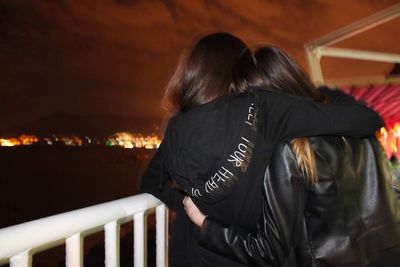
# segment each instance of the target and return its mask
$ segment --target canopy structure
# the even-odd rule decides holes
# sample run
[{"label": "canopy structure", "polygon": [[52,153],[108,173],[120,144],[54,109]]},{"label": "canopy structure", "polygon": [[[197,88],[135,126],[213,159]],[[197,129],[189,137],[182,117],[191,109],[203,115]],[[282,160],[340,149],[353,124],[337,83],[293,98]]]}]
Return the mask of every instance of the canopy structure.
[{"label": "canopy structure", "polygon": [[355,22],[305,45],[305,49],[310,69],[311,78],[316,85],[325,84],[337,86],[347,93],[353,95],[356,99],[366,103],[380,114],[385,123],[385,127],[378,132],[377,136],[383,147],[388,158],[395,156],[400,159],[400,78],[395,71],[389,75],[385,75],[377,77],[349,78],[345,80],[325,81],[323,75],[320,62],[321,56],[329,57],[344,58],[380,62],[393,63],[398,67],[400,60],[400,55],[373,51],[369,51],[332,47],[332,45],[349,38],[389,21],[400,17],[400,3],[393,6],[359,21]]},{"label": "canopy structure", "polygon": [[[380,62],[393,63],[400,63],[400,54],[386,53],[374,51],[368,51],[356,49],[350,49],[331,46],[344,40],[355,36],[361,33],[369,30],[382,24],[400,17],[400,2],[386,9],[344,27],[319,38],[309,43],[305,44],[305,49],[306,55],[309,65],[311,77],[314,83],[319,84],[327,83],[324,79],[320,63],[321,57],[329,57],[342,58]],[[366,81],[372,77],[365,77]]]}]

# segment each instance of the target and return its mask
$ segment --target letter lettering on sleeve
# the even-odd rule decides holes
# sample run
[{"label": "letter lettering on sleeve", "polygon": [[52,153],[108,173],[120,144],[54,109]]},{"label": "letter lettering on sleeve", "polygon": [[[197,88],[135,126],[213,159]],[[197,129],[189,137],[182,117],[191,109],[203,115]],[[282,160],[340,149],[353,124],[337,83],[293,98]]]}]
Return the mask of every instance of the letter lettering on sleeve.
[{"label": "letter lettering on sleeve", "polygon": [[209,192],[215,190],[213,189],[218,189],[219,187],[218,185],[214,180],[216,176],[220,176],[217,173],[213,176],[206,182],[205,187],[206,192],[209,193]]},{"label": "letter lettering on sleeve", "polygon": [[219,173],[226,178],[229,179],[233,177],[233,173],[231,172],[223,166],[222,165],[222,170],[224,171],[223,173],[220,169]]},{"label": "letter lettering on sleeve", "polygon": [[229,159],[228,157],[228,161],[233,163],[235,167],[240,167],[241,165],[242,159],[238,157],[235,155],[230,154],[229,156],[231,157]]},{"label": "letter lettering on sleeve", "polygon": [[238,150],[242,152],[242,153],[246,153],[247,147],[245,144],[241,143],[239,143],[238,148]]},{"label": "letter lettering on sleeve", "polygon": [[202,196],[199,190],[199,189],[192,188],[191,191],[191,195],[195,197],[199,197]]}]

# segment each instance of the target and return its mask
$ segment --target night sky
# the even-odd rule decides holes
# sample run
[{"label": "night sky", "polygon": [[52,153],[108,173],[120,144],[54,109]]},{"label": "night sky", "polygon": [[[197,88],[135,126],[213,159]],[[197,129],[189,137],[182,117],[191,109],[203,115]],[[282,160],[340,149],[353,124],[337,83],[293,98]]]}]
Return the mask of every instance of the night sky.
[{"label": "night sky", "polygon": [[[122,0],[106,1],[85,0],[67,1],[43,0],[37,1],[15,0],[0,0],[0,137],[28,133],[37,134],[66,133],[101,135],[123,130],[149,132],[154,131],[164,116],[160,103],[164,87],[174,69],[178,57],[183,48],[196,37],[209,32],[226,31],[235,34],[250,44],[263,42],[278,45],[295,57],[306,68],[303,44],[350,23],[395,4],[399,0],[346,0],[334,1],[322,0],[216,1],[208,0],[190,1]],[[399,30],[400,20],[398,19],[342,43],[338,46],[396,53],[400,53]],[[380,74],[387,73],[392,67],[388,64],[328,59],[323,61],[324,72],[328,78]]]}]

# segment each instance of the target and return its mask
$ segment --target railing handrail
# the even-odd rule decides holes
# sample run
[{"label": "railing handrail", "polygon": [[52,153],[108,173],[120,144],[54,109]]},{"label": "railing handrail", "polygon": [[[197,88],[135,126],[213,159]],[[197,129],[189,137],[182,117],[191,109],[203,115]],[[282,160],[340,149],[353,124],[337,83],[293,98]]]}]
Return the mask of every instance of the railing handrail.
[{"label": "railing handrail", "polygon": [[104,225],[112,221],[121,220],[129,221],[136,214],[164,204],[161,201],[149,194],[141,194],[109,202],[56,215],[17,225],[0,229],[0,265],[16,255],[28,251],[34,248],[36,252],[52,247],[60,243],[64,242],[66,238],[70,237],[77,233],[89,234],[101,230]]}]

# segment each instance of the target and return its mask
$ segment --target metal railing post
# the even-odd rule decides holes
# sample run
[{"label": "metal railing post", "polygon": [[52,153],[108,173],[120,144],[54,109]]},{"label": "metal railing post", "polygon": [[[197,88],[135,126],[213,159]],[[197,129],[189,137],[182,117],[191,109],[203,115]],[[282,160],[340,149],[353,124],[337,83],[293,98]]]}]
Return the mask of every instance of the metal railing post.
[{"label": "metal railing post", "polygon": [[30,252],[28,250],[17,255],[12,257],[10,260],[10,267],[31,267],[32,265],[32,256]]},{"label": "metal railing post", "polygon": [[66,239],[66,267],[82,267],[83,265],[83,238],[81,234],[82,233],[77,233]]},{"label": "metal railing post", "polygon": [[119,267],[120,265],[120,226],[117,221],[112,221],[104,226],[105,232],[105,266],[108,267]]},{"label": "metal railing post", "polygon": [[144,212],[141,212],[134,215],[134,266],[146,267],[147,265],[147,231],[145,231],[147,227],[146,222],[146,218]]},{"label": "metal railing post", "polygon": [[161,205],[156,208],[156,265],[157,267],[161,267],[168,266],[168,211],[165,205]]}]

